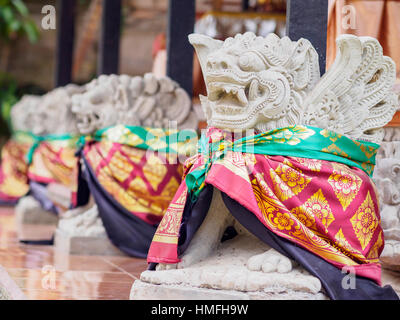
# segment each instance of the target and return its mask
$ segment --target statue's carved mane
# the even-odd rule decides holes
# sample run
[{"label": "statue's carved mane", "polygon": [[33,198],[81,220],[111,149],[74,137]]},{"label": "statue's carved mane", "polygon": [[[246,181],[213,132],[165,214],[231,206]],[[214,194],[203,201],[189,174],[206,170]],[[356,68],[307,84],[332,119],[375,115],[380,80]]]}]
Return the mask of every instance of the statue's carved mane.
[{"label": "statue's carved mane", "polygon": [[107,76],[103,75],[87,84],[87,92],[73,96],[73,105],[72,110],[75,114],[78,120],[78,127],[81,134],[90,134],[101,128],[117,124],[145,126],[163,128],[168,128],[170,121],[176,121],[179,129],[197,129],[198,123],[198,119],[192,108],[191,100],[187,93],[175,82],[167,77],[157,78],[151,74],[147,74],[143,77],[132,77],[125,75],[113,75]]},{"label": "statue's carved mane", "polygon": [[292,41],[287,37],[280,38],[272,33],[266,37],[257,37],[252,33],[245,33],[222,41],[196,34],[189,35],[189,40],[196,49],[206,82],[208,97],[200,97],[209,125],[229,129],[246,129],[253,128],[262,131],[295,124],[305,124],[330,129],[354,139],[360,139],[379,143],[383,137],[382,127],[392,119],[398,101],[392,90],[395,79],[395,64],[390,58],[383,56],[382,49],[377,40],[369,37],[358,37],[350,35],[340,36],[337,41],[338,54],[335,62],[322,78],[319,77],[318,54],[307,39]]}]

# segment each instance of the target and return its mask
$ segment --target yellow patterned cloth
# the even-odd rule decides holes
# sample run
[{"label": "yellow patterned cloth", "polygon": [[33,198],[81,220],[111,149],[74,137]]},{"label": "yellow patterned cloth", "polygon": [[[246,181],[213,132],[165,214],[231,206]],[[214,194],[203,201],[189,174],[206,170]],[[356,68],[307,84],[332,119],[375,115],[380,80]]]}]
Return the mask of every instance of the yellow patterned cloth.
[{"label": "yellow patterned cloth", "polygon": [[121,205],[130,212],[141,219],[151,224],[157,224],[162,218],[181,181],[183,166],[178,163],[172,163],[165,155],[165,153],[153,153],[149,154],[146,150],[106,140],[98,142],[87,143],[84,148],[84,156],[94,175],[102,187]]},{"label": "yellow patterned cloth", "polygon": [[18,139],[10,139],[3,147],[1,151],[0,183],[0,203],[7,204],[13,204],[21,197],[25,195],[29,190],[28,179],[27,175],[28,167],[25,160],[25,157],[31,146],[31,142],[27,141],[18,141]]},{"label": "yellow patterned cloth", "polygon": [[78,176],[78,160],[75,155],[76,151],[76,147],[75,147],[77,139],[68,139],[49,141],[43,141],[37,146],[32,154],[31,162],[28,171],[28,177],[30,181],[38,182],[44,184],[48,184],[53,183],[62,185],[70,191],[71,203],[73,206],[76,201],[77,184]]}]

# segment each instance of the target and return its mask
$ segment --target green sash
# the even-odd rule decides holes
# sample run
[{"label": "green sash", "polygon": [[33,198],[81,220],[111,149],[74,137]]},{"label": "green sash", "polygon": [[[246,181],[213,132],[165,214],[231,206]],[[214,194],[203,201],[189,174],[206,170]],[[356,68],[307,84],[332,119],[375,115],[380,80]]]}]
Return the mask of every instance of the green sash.
[{"label": "green sash", "polygon": [[193,130],[171,130],[145,127],[135,126],[116,125],[99,130],[92,136],[82,136],[79,143],[82,147],[86,142],[93,140],[98,141],[108,141],[142,149],[166,153],[187,154],[194,154],[197,143],[197,133]]},{"label": "green sash", "polygon": [[19,142],[26,142],[32,144],[26,156],[26,160],[29,166],[31,164],[33,159],[33,155],[35,151],[41,143],[47,141],[56,142],[60,144],[64,147],[75,147],[77,141],[78,141],[79,137],[74,135],[66,134],[57,134],[59,135],[54,134],[46,135],[42,136],[36,135],[30,132],[19,131],[15,131],[12,138]]},{"label": "green sash", "polygon": [[[193,195],[192,199],[195,201],[203,186],[207,173],[213,162],[224,157],[227,151],[257,154],[290,156],[331,161],[345,164],[349,166],[356,167],[364,171],[371,177],[375,163],[375,158],[379,145],[375,143],[351,139],[331,131],[310,126],[298,125],[272,130],[258,134],[244,137],[235,141],[229,141],[224,139],[223,135],[228,133],[220,130],[220,134],[213,134],[211,131],[207,137],[204,133],[199,142],[199,154],[204,157],[205,164],[197,168],[187,175],[186,182],[188,189]],[[218,130],[214,128],[210,128],[209,131]]]}]

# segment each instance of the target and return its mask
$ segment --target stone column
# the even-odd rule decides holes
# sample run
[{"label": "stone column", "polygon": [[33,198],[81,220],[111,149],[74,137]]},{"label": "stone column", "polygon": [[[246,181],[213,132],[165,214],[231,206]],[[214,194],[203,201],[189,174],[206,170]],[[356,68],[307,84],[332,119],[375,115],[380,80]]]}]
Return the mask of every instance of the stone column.
[{"label": "stone column", "polygon": [[384,231],[385,247],[382,253],[381,258],[382,263],[385,268],[394,269],[400,271],[400,126],[393,128],[386,128],[384,141],[382,142],[376,158],[376,165],[373,178],[376,184],[379,193],[379,197],[382,225]]}]

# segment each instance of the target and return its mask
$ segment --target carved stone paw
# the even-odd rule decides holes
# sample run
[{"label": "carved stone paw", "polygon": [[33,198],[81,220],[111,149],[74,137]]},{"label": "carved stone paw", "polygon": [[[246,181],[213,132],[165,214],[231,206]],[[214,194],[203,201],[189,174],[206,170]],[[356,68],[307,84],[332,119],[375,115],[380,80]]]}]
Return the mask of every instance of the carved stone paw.
[{"label": "carved stone paw", "polygon": [[293,267],[293,263],[290,259],[279,253],[272,248],[264,253],[257,255],[253,256],[248,260],[247,264],[247,268],[252,271],[262,271],[265,273],[277,272],[280,273],[287,273],[291,271]]}]

